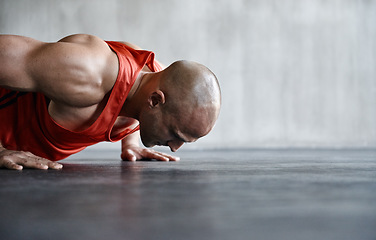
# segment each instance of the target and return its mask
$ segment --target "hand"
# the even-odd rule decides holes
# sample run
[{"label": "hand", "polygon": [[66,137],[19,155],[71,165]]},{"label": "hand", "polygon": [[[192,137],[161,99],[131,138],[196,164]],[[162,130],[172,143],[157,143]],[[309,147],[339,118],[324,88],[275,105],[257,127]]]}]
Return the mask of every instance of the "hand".
[{"label": "hand", "polygon": [[124,146],[123,144],[121,157],[123,160],[134,161],[144,159],[155,159],[161,161],[179,161],[180,159],[181,158],[173,156],[160,152],[156,151],[152,149],[148,149],[133,145]]},{"label": "hand", "polygon": [[49,160],[44,158],[39,157],[29,152],[19,151],[8,150],[0,146],[0,167],[8,168],[9,169],[21,170],[24,168],[22,167],[41,169],[49,169],[47,168],[56,169],[61,169],[63,166],[60,164]]}]

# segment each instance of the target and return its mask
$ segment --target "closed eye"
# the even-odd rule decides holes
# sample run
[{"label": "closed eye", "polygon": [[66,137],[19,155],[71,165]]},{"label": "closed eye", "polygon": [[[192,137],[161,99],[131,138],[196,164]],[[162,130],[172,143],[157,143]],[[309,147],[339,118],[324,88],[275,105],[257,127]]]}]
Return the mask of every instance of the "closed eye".
[{"label": "closed eye", "polygon": [[185,139],[180,136],[175,132],[174,133],[174,137],[178,140],[184,142],[184,143],[187,142]]},{"label": "closed eye", "polygon": [[178,134],[176,131],[172,130],[171,129],[171,134],[175,140],[177,140],[185,143],[188,142],[188,141]]}]

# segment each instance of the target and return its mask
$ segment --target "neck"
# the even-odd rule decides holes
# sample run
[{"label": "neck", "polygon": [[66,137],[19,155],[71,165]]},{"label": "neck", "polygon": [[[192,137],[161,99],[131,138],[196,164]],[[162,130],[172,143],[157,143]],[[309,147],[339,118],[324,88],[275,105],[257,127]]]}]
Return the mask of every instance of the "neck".
[{"label": "neck", "polygon": [[138,119],[140,111],[139,105],[141,101],[140,102],[140,98],[142,94],[142,87],[147,83],[151,76],[152,75],[147,72],[141,71],[137,77],[128,95],[120,113],[119,116],[129,117],[131,118]]}]

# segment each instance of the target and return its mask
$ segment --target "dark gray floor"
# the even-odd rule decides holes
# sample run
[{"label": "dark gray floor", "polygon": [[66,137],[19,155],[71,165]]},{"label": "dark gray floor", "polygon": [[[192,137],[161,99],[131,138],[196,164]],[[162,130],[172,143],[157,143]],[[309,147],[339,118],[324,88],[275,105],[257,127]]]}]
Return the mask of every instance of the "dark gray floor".
[{"label": "dark gray floor", "polygon": [[119,152],[88,152],[64,161],[64,169],[60,171],[26,169],[21,172],[0,169],[0,239],[102,239],[227,239],[231,240],[242,239],[288,240],[301,239],[333,239],[348,240],[376,239],[376,150],[368,150],[317,151],[309,150],[245,150],[233,151],[181,152],[182,161],[168,163],[149,161],[131,163],[118,161]]}]

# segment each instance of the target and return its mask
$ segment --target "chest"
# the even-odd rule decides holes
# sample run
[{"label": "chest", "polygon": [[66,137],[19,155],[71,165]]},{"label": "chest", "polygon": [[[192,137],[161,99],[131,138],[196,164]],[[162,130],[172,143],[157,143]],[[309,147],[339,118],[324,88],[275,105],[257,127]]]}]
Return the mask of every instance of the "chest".
[{"label": "chest", "polygon": [[[51,102],[48,108],[49,113],[52,119],[61,126],[71,131],[78,132],[83,131],[87,129],[94,124],[101,114],[106,104],[98,104],[97,106],[93,106],[79,109],[75,108],[63,107],[55,104]],[[137,126],[138,122],[136,119],[121,116],[117,116],[111,131],[111,137],[116,136],[125,130],[130,128],[132,129]]]}]

